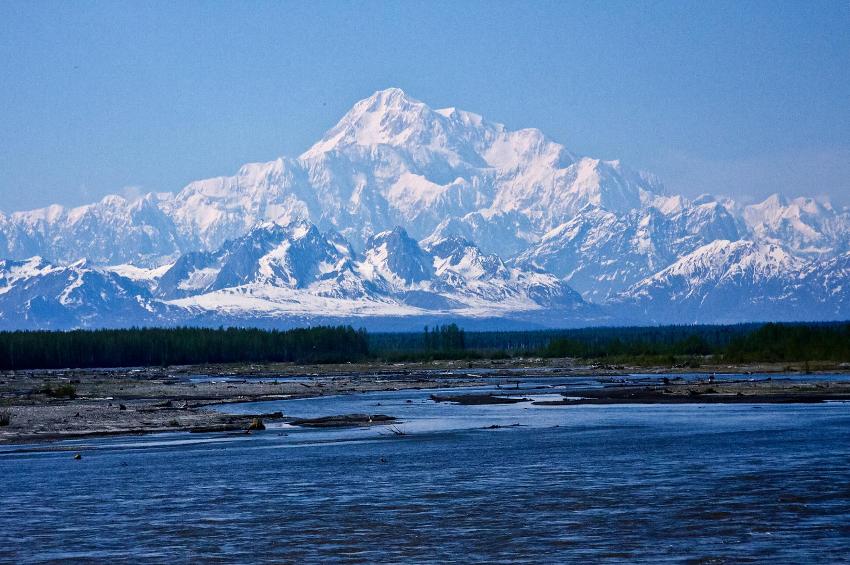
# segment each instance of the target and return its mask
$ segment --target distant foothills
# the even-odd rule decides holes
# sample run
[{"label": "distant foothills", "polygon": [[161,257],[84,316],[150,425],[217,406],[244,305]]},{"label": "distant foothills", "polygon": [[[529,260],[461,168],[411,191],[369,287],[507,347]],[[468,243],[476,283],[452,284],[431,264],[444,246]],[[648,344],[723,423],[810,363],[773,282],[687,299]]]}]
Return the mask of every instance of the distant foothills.
[{"label": "distant foothills", "polygon": [[0,216],[0,329],[120,328],[134,326],[251,326],[269,328],[346,324],[376,330],[412,330],[455,322],[465,329],[522,329],[596,326],[850,320],[850,212],[819,199],[772,197],[753,206],[707,194],[694,199],[668,193],[658,178],[619,163],[577,155],[535,129],[510,130],[473,113],[452,108],[434,109],[392,87],[358,102],[331,130],[299,157],[245,165],[234,176],[195,181],[176,193],[149,194],[132,202],[114,195],[78,208],[52,207]]},{"label": "distant foothills", "polygon": [[672,326],[648,328],[591,328],[571,330],[484,332],[467,332],[453,323],[408,333],[372,333],[343,326],[286,330],[175,328],[136,328],[112,330],[36,331],[0,332],[0,370],[91,368],[250,363],[345,364],[357,363],[416,362],[440,360],[524,360],[530,357],[578,359],[585,362],[624,363],[658,367],[700,368],[732,363],[797,363],[797,370],[846,368],[850,362],[850,324],[777,324],[723,326]]}]

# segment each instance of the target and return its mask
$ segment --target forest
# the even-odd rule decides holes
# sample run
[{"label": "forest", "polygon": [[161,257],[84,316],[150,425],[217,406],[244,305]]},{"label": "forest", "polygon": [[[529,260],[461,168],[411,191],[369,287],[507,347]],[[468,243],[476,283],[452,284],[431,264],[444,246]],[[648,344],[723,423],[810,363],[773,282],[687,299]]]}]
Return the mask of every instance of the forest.
[{"label": "forest", "polygon": [[33,331],[0,332],[0,370],[156,366],[220,363],[267,362],[322,363],[422,361],[442,359],[516,358],[529,356],[552,358],[571,357],[591,361],[624,362],[661,365],[757,362],[802,362],[815,361],[850,362],[850,323],[808,324],[771,324],[720,326],[687,326],[594,328],[563,330],[488,332],[467,332],[455,324],[424,328],[422,332],[400,333],[370,333],[347,326],[303,328],[283,331],[245,328],[210,329],[192,328],[136,328],[115,330]]},{"label": "forest", "polygon": [[780,324],[770,323],[763,325],[647,328],[633,328],[620,332],[582,332],[552,340],[540,353],[546,357],[574,357],[588,359],[611,359],[627,361],[647,361],[660,364],[688,357],[692,362],[719,361],[729,362],[842,361],[850,360],[850,324]]},{"label": "forest", "polygon": [[[476,358],[539,357],[553,358],[568,357],[599,361],[663,365],[687,363],[696,364],[723,362],[850,361],[850,323],[792,324],[758,324],[638,327],[609,327],[534,331],[466,332],[451,325],[436,328],[419,333],[378,333],[369,335],[370,355],[389,360],[467,359]],[[451,340],[435,339],[435,335],[452,335]]]},{"label": "forest", "polygon": [[745,335],[760,327],[756,325],[710,326],[613,327],[553,330],[466,332],[453,324],[430,329],[426,327],[422,333],[369,333],[370,353],[382,358],[400,360],[455,358],[535,356],[597,358],[649,355],[715,354],[720,352],[736,338]]},{"label": "forest", "polygon": [[234,328],[221,329],[180,328],[158,329],[80,330],[66,332],[44,331],[0,332],[0,370],[110,367],[160,366],[215,363],[261,362],[330,363],[362,360],[368,355],[367,333],[347,327],[314,327],[282,331]]}]

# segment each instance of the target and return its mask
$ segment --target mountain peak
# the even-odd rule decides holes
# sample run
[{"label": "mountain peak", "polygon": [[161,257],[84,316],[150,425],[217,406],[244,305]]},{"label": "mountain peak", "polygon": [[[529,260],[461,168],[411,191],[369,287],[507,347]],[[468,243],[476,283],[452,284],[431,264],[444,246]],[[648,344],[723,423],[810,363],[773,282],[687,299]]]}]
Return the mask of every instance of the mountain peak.
[{"label": "mountain peak", "polygon": [[417,241],[411,238],[405,229],[396,225],[394,228],[374,235],[368,243],[369,247],[365,254],[365,267],[368,272],[378,274],[383,278],[396,284],[413,284],[428,280],[432,274],[432,266],[430,257],[422,250]]},{"label": "mountain peak", "polygon": [[[536,128],[514,130],[453,106],[436,110],[398,88],[386,88],[360,100],[302,157],[245,164],[234,175],[194,181],[175,196],[150,194],[138,199],[136,190],[70,209],[57,206],[0,217],[0,256],[21,259],[42,253],[53,265],[0,263],[0,328],[5,304],[25,304],[7,288],[13,278],[74,273],[69,265],[81,257],[91,257],[92,263],[75,265],[80,272],[105,272],[102,266],[131,263],[142,268],[173,264],[157,282],[143,283],[166,299],[175,300],[247,285],[265,285],[281,300],[297,302],[293,289],[312,289],[303,310],[321,315],[336,311],[326,302],[311,302],[315,298],[372,296],[382,303],[404,297],[405,307],[449,309],[460,294],[511,300],[531,296],[514,285],[544,284],[555,292],[567,283],[595,299],[609,301],[636,284],[660,274],[681,276],[652,296],[659,304],[719,273],[752,285],[773,284],[778,278],[753,278],[748,275],[782,271],[790,281],[801,269],[788,255],[815,264],[850,250],[850,211],[837,210],[821,199],[772,197],[749,206],[705,195],[692,200],[666,191],[656,177],[613,161],[573,154]],[[847,288],[845,271],[832,270],[828,290]],[[411,293],[455,293],[451,300],[435,301]],[[254,304],[234,290],[235,310]],[[705,309],[702,314],[713,321],[718,313]],[[817,299],[834,307],[829,294]],[[755,244],[777,245],[755,250]],[[110,272],[129,272],[125,266]]]},{"label": "mountain peak", "polygon": [[390,88],[377,91],[370,96],[356,103],[348,113],[343,118],[340,123],[344,121],[357,121],[367,114],[376,114],[380,115],[404,113],[424,109],[431,110],[424,103],[407,95],[404,91],[399,88]]},{"label": "mountain peak", "polygon": [[393,246],[403,246],[408,247],[419,244],[415,240],[410,237],[408,233],[403,227],[396,225],[391,229],[378,233],[371,237],[367,244],[370,247],[376,247],[388,243]]},{"label": "mountain peak", "polygon": [[774,193],[767,198],[761,203],[758,206],[765,208],[776,208],[785,207],[789,204],[788,200],[785,196],[780,193]]},{"label": "mountain peak", "polygon": [[385,89],[374,92],[367,100],[378,99],[390,101],[395,100],[402,100],[407,98],[407,94],[400,88],[396,87],[390,87]]},{"label": "mountain peak", "polygon": [[371,96],[356,103],[348,113],[317,143],[301,156],[304,158],[314,157],[332,150],[347,146],[401,145],[415,135],[415,131],[427,126],[436,114],[425,104],[408,96],[400,88],[390,88],[374,92]]}]

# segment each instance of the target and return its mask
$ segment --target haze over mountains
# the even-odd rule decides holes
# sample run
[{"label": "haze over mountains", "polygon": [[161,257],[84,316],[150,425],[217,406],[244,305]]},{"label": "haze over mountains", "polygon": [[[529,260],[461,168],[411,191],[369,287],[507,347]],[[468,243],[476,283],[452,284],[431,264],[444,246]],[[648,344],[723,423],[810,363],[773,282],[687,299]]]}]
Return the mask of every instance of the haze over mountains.
[{"label": "haze over mountains", "polygon": [[299,157],[245,165],[234,176],[195,181],[177,193],[151,194],[132,202],[114,195],[92,205],[68,209],[58,206],[0,216],[0,300],[0,328],[54,328],[193,323],[277,326],[339,321],[379,328],[419,328],[422,322],[453,320],[481,326],[572,326],[593,324],[726,322],[762,320],[826,320],[850,318],[850,212],[813,199],[773,197],[750,207],[707,195],[691,200],[667,193],[658,179],[618,163],[576,155],[535,129],[510,131],[475,114],[451,108],[435,110],[395,89],[387,89],[357,103],[326,135]]}]

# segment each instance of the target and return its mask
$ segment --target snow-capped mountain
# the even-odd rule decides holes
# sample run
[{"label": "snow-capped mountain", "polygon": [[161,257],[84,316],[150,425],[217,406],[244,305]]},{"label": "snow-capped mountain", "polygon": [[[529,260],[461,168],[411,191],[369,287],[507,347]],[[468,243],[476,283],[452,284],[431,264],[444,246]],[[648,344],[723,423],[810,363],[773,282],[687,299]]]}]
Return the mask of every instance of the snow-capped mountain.
[{"label": "snow-capped mountain", "polygon": [[164,257],[175,256],[192,244],[182,239],[174,222],[167,212],[167,207],[173,196],[169,194],[149,194],[141,199],[129,201],[119,196],[108,196],[96,203],[69,209],[58,205],[32,211],[14,213],[9,216],[0,215],[0,253],[4,257],[21,259],[33,256],[41,256],[68,264],[85,257],[98,264],[111,264],[132,261],[142,263],[156,262]]},{"label": "snow-capped mountain", "polygon": [[[68,210],[53,208],[17,214],[2,219],[6,257],[24,257],[38,252],[53,259],[70,261],[80,234],[97,234],[103,241],[77,246],[80,250],[105,261],[136,260],[180,251],[212,250],[266,220],[285,225],[297,219],[307,219],[323,229],[336,229],[361,249],[372,235],[401,224],[417,239],[431,234],[447,217],[462,220],[472,231],[466,235],[485,242],[486,251],[499,251],[503,234],[514,232],[519,224],[526,233],[518,237],[528,242],[567,220],[589,203],[622,212],[640,204],[642,197],[659,187],[650,177],[628,170],[617,162],[576,156],[535,129],[513,131],[468,112],[452,109],[435,110],[395,89],[387,89],[359,102],[323,138],[298,158],[242,166],[236,175],[194,182],[172,197],[152,196],[132,205],[113,197],[95,205]],[[114,226],[132,226],[135,232],[148,235],[160,245],[155,248],[148,239],[115,232]],[[487,237],[477,237],[490,231],[495,223],[503,228]],[[145,214],[132,207],[144,207]]]},{"label": "snow-capped mountain", "polygon": [[125,265],[103,268],[80,261],[68,266],[53,265],[38,256],[26,261],[0,261],[0,328],[57,328],[214,323],[223,319],[236,324],[289,325],[296,322],[343,320],[366,325],[373,319],[403,319],[416,328],[422,320],[479,319],[497,318],[538,325],[586,323],[603,315],[554,275],[507,267],[498,256],[485,254],[472,243],[458,238],[438,240],[425,250],[400,227],[372,236],[368,249],[358,255],[338,232],[320,232],[315,225],[300,220],[285,226],[266,222],[211,252],[191,252],[160,268],[148,269]]},{"label": "snow-capped mountain", "polygon": [[636,306],[642,314],[660,322],[679,321],[685,323],[694,323],[707,317],[723,322],[740,322],[759,319],[763,312],[771,312],[774,319],[795,319],[787,301],[790,279],[802,270],[804,263],[778,245],[740,241],[718,240],[701,247],[683,257],[670,266],[634,285],[619,296],[620,303]]},{"label": "snow-capped mountain", "polygon": [[779,194],[775,194],[761,203],[743,208],[742,215],[747,225],[755,238],[784,245],[799,254],[812,257],[840,254],[850,249],[850,211],[836,211],[828,201],[821,201],[811,198],[797,198],[790,201]]},{"label": "snow-capped mountain", "polygon": [[434,279],[434,269],[433,260],[403,228],[397,227],[392,230],[379,233],[370,238],[363,262],[358,267],[365,278],[388,289],[409,289],[424,288]]},{"label": "snow-capped mountain", "polygon": [[811,320],[843,320],[850,319],[850,251],[835,257],[813,262],[807,265],[799,276],[789,285],[788,294],[792,299],[795,307],[800,314],[798,319]]},{"label": "snow-capped mountain", "polygon": [[704,320],[733,323],[767,319],[779,321],[822,321],[850,319],[850,253],[808,263],[777,244],[726,240],[712,242],[683,257],[662,271],[636,284],[618,296],[616,300],[617,307],[630,307],[632,316],[645,316],[658,323],[692,323]]},{"label": "snow-capped mountain", "polygon": [[80,327],[118,327],[159,323],[168,323],[169,307],[154,300],[145,287],[108,270],[92,267],[83,260],[68,266],[55,266],[38,256],[25,261],[0,260],[0,329],[60,329]]},{"label": "snow-capped mountain", "polygon": [[[324,137],[297,159],[280,159],[271,163],[246,165],[233,177],[206,180],[190,184],[174,198],[170,214],[176,219],[183,236],[209,248],[263,220],[286,224],[297,218],[309,219],[323,229],[336,229],[361,249],[374,234],[402,224],[417,239],[429,235],[447,218],[457,218],[469,226],[472,239],[485,242],[487,251],[497,250],[503,233],[512,231],[517,221],[529,224],[528,231],[540,233],[566,220],[589,202],[622,211],[639,204],[642,196],[654,186],[651,181],[615,163],[576,156],[535,129],[510,131],[500,124],[487,122],[478,115],[453,109],[434,110],[396,89],[388,89],[356,104]],[[493,218],[506,226],[494,237],[477,237],[488,230]],[[485,219],[476,223],[476,214]]]},{"label": "snow-capped mountain", "polygon": [[740,226],[723,205],[704,197],[694,204],[681,197],[671,198],[657,198],[653,205],[634,210],[626,214],[618,214],[597,206],[588,206],[569,221],[544,234],[540,241],[532,245],[514,259],[515,264],[546,269],[563,278],[590,300],[604,302],[630,286],[672,264],[681,257],[710,242],[720,240],[738,240],[740,233]]},{"label": "snow-capped mountain", "polygon": [[302,221],[285,226],[268,223],[258,226],[244,236],[228,242],[216,252],[193,252],[180,257],[159,279],[156,289],[157,296],[172,298],[200,294],[250,284],[301,289],[322,281],[334,281],[341,283],[346,274],[351,272],[352,251],[346,242],[334,234],[321,234],[314,225]]},{"label": "snow-capped mountain", "polygon": [[375,234],[363,254],[355,254],[350,245],[336,232],[321,233],[315,225],[298,222],[286,227],[270,224],[261,225],[239,239],[227,242],[218,251],[204,254],[192,253],[180,258],[157,280],[155,292],[168,306],[182,310],[187,318],[225,313],[232,319],[297,317],[304,320],[339,318],[359,320],[370,317],[419,319],[424,318],[457,318],[480,319],[495,316],[529,319],[545,325],[556,314],[567,324],[582,323],[600,314],[562,281],[551,275],[508,268],[497,256],[485,254],[472,244],[459,239],[441,240],[426,251],[401,228]]},{"label": "snow-capped mountain", "polygon": [[[85,269],[93,277],[134,285],[127,293],[185,315],[190,312],[212,322],[217,314],[240,323],[254,315],[320,317],[367,316],[511,316],[551,309],[549,325],[578,323],[579,318],[626,322],[626,310],[657,321],[675,315],[673,304],[687,305],[685,320],[717,321],[745,315],[759,320],[797,315],[798,310],[833,317],[842,313],[846,271],[841,265],[850,249],[850,212],[815,199],[773,197],[749,206],[707,195],[693,200],[667,193],[655,176],[609,161],[578,155],[534,129],[511,130],[476,114],[452,108],[434,109],[392,87],[358,102],[335,126],[299,157],[244,165],[232,176],[195,181],[176,193],[151,194],[133,201],[113,196],[91,205],[68,209],[58,206],[0,216],[0,256],[16,261],[42,255],[54,269]],[[9,303],[6,319],[25,307]],[[585,302],[613,306],[605,313]],[[71,266],[83,257],[89,261],[85,267]]]}]

